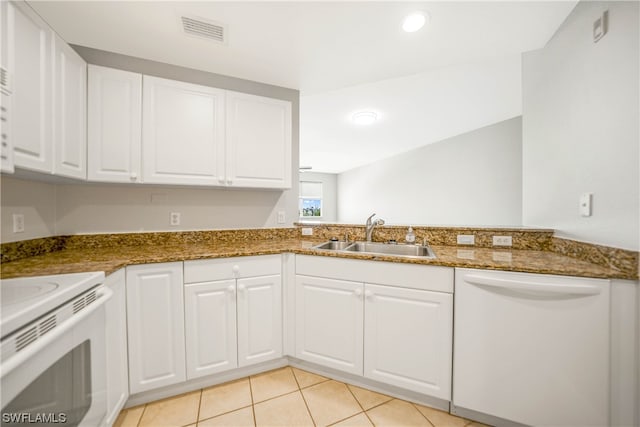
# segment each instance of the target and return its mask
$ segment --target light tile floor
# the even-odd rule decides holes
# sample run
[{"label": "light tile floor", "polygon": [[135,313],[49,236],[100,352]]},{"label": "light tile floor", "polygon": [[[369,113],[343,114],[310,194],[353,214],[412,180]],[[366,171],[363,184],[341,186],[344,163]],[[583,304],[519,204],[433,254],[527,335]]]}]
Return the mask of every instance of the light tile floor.
[{"label": "light tile floor", "polygon": [[315,374],[291,367],[286,367],[257,375],[124,410],[120,413],[115,427],[144,426],[173,427],[220,426],[233,427],[256,426],[285,426],[290,427],[321,426],[361,427],[368,426],[394,427],[405,426],[444,427],[483,427],[484,425],[434,409],[394,398],[358,387],[329,379]]}]

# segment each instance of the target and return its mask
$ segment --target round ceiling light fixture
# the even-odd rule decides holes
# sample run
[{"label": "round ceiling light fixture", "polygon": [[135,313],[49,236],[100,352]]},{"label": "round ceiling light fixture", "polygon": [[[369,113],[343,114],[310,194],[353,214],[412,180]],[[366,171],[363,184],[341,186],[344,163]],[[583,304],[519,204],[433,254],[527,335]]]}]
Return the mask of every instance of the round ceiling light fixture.
[{"label": "round ceiling light fixture", "polygon": [[410,14],[405,17],[402,24],[402,27],[405,32],[415,32],[422,28],[428,21],[429,15],[421,11],[417,11]]},{"label": "round ceiling light fixture", "polygon": [[352,114],[352,121],[356,124],[365,126],[366,125],[370,125],[374,123],[378,118],[377,113],[370,111],[360,111]]}]

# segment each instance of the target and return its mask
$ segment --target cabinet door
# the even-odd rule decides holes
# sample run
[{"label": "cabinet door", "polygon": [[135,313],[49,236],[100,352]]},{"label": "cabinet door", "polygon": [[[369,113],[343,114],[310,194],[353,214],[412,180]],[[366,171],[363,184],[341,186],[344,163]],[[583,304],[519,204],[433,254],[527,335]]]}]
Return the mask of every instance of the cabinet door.
[{"label": "cabinet door", "polygon": [[141,182],[141,157],[142,85],[142,75],[135,73],[92,65],[88,65],[88,179],[93,181],[114,182]]},{"label": "cabinet door", "polygon": [[130,388],[131,394],[185,381],[185,349],[182,262],[154,264],[127,267],[127,314]]},{"label": "cabinet door", "polygon": [[226,100],[227,106],[226,124],[227,138],[227,173],[228,185],[243,187],[272,188],[291,188],[291,170],[292,166],[291,157],[291,102],[241,93],[228,91]]},{"label": "cabinet door", "polygon": [[238,309],[238,362],[241,367],[277,358],[282,356],[282,283],[280,274],[250,278],[238,279],[237,283],[238,293],[237,297]]},{"label": "cabinet door", "polygon": [[211,185],[222,185],[224,181],[224,90],[148,76],[143,77],[143,167],[144,181],[148,183]]},{"label": "cabinet door", "polygon": [[364,375],[369,378],[446,400],[451,400],[452,323],[453,309],[453,299],[451,294],[394,287],[365,284],[365,341]]},{"label": "cabinet door", "polygon": [[87,138],[86,129],[86,100],[87,66],[85,61],[69,46],[59,37],[54,37],[54,73],[55,77],[54,92],[54,174],[86,180],[87,176],[86,157]]},{"label": "cabinet door", "polygon": [[187,379],[191,379],[223,371],[237,367],[236,314],[236,288],[235,279],[220,281],[185,285],[185,318]]},{"label": "cabinet door", "polygon": [[113,296],[106,304],[106,308],[107,372],[107,425],[112,425],[129,396],[127,349],[126,299],[125,270],[122,269],[106,277],[105,285],[113,291]]},{"label": "cabinet door", "polygon": [[9,2],[3,0],[0,4],[0,133],[1,137],[0,160],[0,171],[7,173],[14,173],[13,146],[11,128],[11,119],[12,109],[11,100],[12,80],[11,71],[9,68],[9,35],[13,33],[12,22],[10,27],[10,22],[8,18],[8,7]]},{"label": "cabinet door", "polygon": [[363,374],[363,284],[361,283],[296,275],[296,357],[305,360],[358,375]]},{"label": "cabinet door", "polygon": [[9,62],[13,79],[12,108],[12,135],[14,150],[14,166],[37,171],[51,173],[53,164],[52,159],[52,91],[53,75],[51,67],[51,53],[52,32],[45,22],[40,19],[27,3],[18,3],[8,2],[8,18],[11,22],[9,26],[13,31],[9,36]]}]

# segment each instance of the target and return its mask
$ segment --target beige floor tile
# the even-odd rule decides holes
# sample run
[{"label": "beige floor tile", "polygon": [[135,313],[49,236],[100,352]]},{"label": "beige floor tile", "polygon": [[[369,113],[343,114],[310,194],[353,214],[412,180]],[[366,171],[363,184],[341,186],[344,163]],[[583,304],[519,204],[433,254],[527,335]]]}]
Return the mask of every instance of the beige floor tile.
[{"label": "beige floor tile", "polygon": [[368,390],[352,385],[347,385],[365,411],[386,402],[390,401],[393,397],[388,396]]},{"label": "beige floor tile", "polygon": [[324,382],[302,390],[304,397],[314,421],[319,426],[325,426],[359,413],[362,409],[345,384],[331,380],[331,381]]},{"label": "beige floor tile", "polygon": [[380,427],[387,427],[416,426],[431,427],[429,421],[410,403],[400,400],[394,399],[390,401],[367,411],[369,417],[375,426]]},{"label": "beige floor tile", "polygon": [[199,417],[200,420],[206,419],[252,405],[251,392],[248,378],[240,380],[211,387],[203,390],[201,399]]},{"label": "beige floor tile", "polygon": [[292,370],[300,387],[303,388],[311,386],[328,380],[328,378],[312,373],[295,368],[292,368]]},{"label": "beige floor tile", "polygon": [[261,427],[266,426],[301,427],[314,425],[301,394],[299,391],[292,393],[259,403],[254,405],[256,426]]},{"label": "beige floor tile", "polygon": [[373,425],[368,418],[363,412],[359,414],[342,421],[332,425],[332,427],[373,427]]},{"label": "beige floor tile", "polygon": [[227,427],[231,426],[236,427],[254,427],[254,422],[253,411],[252,407],[247,407],[226,414],[207,419],[208,420],[199,421],[198,427]]},{"label": "beige floor tile", "polygon": [[198,417],[198,410],[200,399],[201,391],[197,391],[154,402],[147,405],[139,425],[144,426],[164,427],[183,426],[196,422]]},{"label": "beige floor tile", "polygon": [[466,425],[466,427],[492,427],[492,426],[475,421],[474,421],[469,424]]},{"label": "beige floor tile", "polygon": [[145,405],[134,407],[127,409],[121,411],[114,423],[114,427],[135,427],[137,426],[144,411]]},{"label": "beige floor tile", "polygon": [[254,403],[260,402],[271,398],[279,396],[298,390],[298,386],[290,367],[280,369],[250,377],[252,394]]},{"label": "beige floor tile", "polygon": [[470,420],[454,416],[446,412],[432,408],[416,404],[415,406],[424,416],[428,418],[431,423],[436,427],[463,427],[470,423]]}]

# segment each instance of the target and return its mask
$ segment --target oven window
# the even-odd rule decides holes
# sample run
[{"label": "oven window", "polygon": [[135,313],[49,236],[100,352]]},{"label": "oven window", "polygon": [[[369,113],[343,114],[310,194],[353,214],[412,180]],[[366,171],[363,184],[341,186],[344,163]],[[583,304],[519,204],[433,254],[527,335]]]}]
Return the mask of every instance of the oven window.
[{"label": "oven window", "polygon": [[67,353],[39,376],[8,404],[2,410],[2,425],[14,426],[27,424],[77,426],[89,410],[92,402],[91,387],[91,352],[90,341],[86,340]]}]

